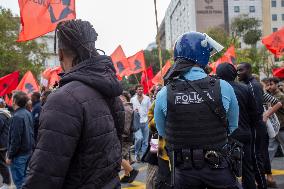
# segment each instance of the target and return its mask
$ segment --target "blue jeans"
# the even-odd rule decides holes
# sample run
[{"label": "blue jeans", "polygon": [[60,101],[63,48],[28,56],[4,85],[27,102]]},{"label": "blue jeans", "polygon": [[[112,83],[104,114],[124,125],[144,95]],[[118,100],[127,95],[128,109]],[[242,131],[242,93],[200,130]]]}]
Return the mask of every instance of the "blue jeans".
[{"label": "blue jeans", "polygon": [[[146,123],[141,123],[140,129],[139,130],[135,132],[135,157],[139,156],[142,157],[146,151],[148,146],[148,142],[149,132],[148,124]],[[141,154],[142,156],[140,156]]]},{"label": "blue jeans", "polygon": [[15,184],[17,189],[21,189],[25,179],[26,173],[27,164],[29,160],[30,156],[31,155],[24,155],[20,156],[13,158],[12,162],[10,166],[12,176],[14,183]]}]

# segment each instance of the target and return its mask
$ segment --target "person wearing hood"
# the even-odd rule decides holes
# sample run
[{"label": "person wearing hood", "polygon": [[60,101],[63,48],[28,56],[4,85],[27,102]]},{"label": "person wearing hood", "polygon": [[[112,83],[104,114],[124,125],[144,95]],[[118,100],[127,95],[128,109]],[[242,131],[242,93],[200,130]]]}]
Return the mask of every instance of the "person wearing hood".
[{"label": "person wearing hood", "polygon": [[237,71],[233,64],[227,63],[222,63],[217,67],[216,71],[217,77],[226,81],[232,86],[236,95],[238,101],[239,109],[239,120],[238,129],[230,136],[240,141],[244,145],[243,148],[244,154],[242,163],[242,185],[244,189],[254,189],[256,188],[254,171],[253,167],[252,154],[251,150],[252,148],[252,130],[254,126],[258,121],[256,106],[252,93],[246,85],[241,83],[235,82],[237,75]]},{"label": "person wearing hood", "polygon": [[9,175],[9,170],[5,162],[6,155],[7,151],[8,138],[9,130],[9,124],[11,119],[11,115],[10,111],[6,108],[6,104],[3,98],[0,98],[0,175],[2,176],[3,180],[3,185],[0,189],[6,189],[10,188],[7,186],[11,184],[10,173]]},{"label": "person wearing hood", "polygon": [[58,37],[58,53],[61,66],[65,73],[59,83],[59,88],[49,95],[47,101],[43,107],[40,118],[40,125],[38,133],[37,144],[28,166],[26,180],[22,189],[58,189],[89,188],[112,189],[120,188],[120,180],[118,175],[120,170],[121,160],[121,145],[120,140],[123,130],[125,117],[123,105],[119,97],[122,93],[122,87],[116,77],[115,69],[109,56],[99,54],[95,44],[98,35],[93,27],[89,22],[80,20],[67,20],[59,23],[54,34]]},{"label": "person wearing hood", "polygon": [[232,87],[225,81],[212,78],[205,73],[204,69],[208,63],[210,55],[214,50],[221,51],[223,47],[206,34],[197,32],[187,32],[178,37],[174,47],[174,59],[175,63],[165,77],[166,84],[157,95],[154,116],[158,133],[166,140],[166,147],[170,158],[172,179],[170,184],[175,188],[179,189],[184,188],[227,188],[233,189],[238,188],[238,182],[228,162],[223,157],[228,146],[228,133],[232,133],[238,126],[239,109],[236,97]]}]

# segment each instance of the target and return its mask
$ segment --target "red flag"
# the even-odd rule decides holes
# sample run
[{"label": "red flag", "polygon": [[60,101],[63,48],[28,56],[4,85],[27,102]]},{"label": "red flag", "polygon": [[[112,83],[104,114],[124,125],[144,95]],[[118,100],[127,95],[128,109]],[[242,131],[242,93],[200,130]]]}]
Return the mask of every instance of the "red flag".
[{"label": "red flag", "polygon": [[0,78],[0,97],[1,97],[12,92],[13,90],[17,88],[19,75],[19,71],[17,71]]},{"label": "red flag", "polygon": [[150,89],[151,89],[153,85],[152,80],[154,76],[153,77],[153,72],[152,67],[147,68],[145,71],[143,71],[141,78],[141,85],[143,85],[144,90],[144,94],[148,94]]},{"label": "red flag", "polygon": [[279,30],[273,33],[268,36],[264,37],[262,40],[262,42],[270,52],[272,52],[275,56],[279,58],[280,57],[284,55],[284,27]]},{"label": "red flag", "polygon": [[53,87],[56,82],[59,82],[60,78],[58,75],[58,74],[62,72],[62,70],[61,66],[58,66],[54,68],[48,68],[42,73],[42,77],[46,80],[47,80],[47,86],[49,87]]},{"label": "red flag", "polygon": [[146,70],[146,66],[145,62],[144,53],[142,49],[141,51],[140,51],[134,55],[130,57],[127,58],[131,70],[129,70],[128,75],[135,74],[139,73],[145,70]]},{"label": "red flag", "polygon": [[230,63],[234,65],[235,65],[236,61],[236,57],[235,50],[234,46],[230,46],[232,47],[229,47],[222,57],[217,60],[217,61],[212,63],[209,65],[212,69],[211,75],[213,72],[215,75],[216,71],[216,70],[219,64],[226,63],[224,62]]},{"label": "red flag", "polygon": [[39,87],[36,80],[33,75],[31,71],[28,71],[23,77],[18,86],[17,85],[17,90],[23,91],[24,92],[28,94],[29,95],[30,95],[34,92],[38,92],[39,91]]},{"label": "red flag", "polygon": [[21,18],[21,22],[22,28],[18,41],[25,41],[33,39],[43,35],[52,31],[56,28],[57,24],[61,21],[68,20],[76,18],[75,5],[75,0],[43,0],[39,1],[23,0],[18,0],[19,4]]},{"label": "red flag", "polygon": [[12,96],[10,99],[7,94],[6,96],[5,94],[5,101],[7,105],[12,106],[13,105],[13,101]]},{"label": "red flag", "polygon": [[161,71],[158,72],[152,80],[152,82],[154,85],[161,84],[163,79],[163,78],[169,69],[170,69],[171,65],[171,61],[169,59],[163,67],[162,70],[162,77],[161,75]]},{"label": "red flag", "polygon": [[121,80],[123,76],[124,76],[128,75],[129,68],[129,64],[124,52],[120,44],[111,55],[112,60],[117,73],[117,77]]},{"label": "red flag", "polygon": [[273,69],[272,73],[273,71],[273,76],[276,77],[283,79],[284,79],[284,68],[277,68]]}]

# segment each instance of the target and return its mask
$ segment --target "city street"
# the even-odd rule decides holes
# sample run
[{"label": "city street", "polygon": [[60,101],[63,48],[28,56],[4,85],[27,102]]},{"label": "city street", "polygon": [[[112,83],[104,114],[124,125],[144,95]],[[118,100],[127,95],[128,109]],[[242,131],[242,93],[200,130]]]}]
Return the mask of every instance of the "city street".
[{"label": "city street", "polygon": [[[136,180],[133,183],[129,184],[124,184],[123,183],[122,188],[127,189],[144,189],[146,188],[145,183],[146,178],[147,164],[141,163],[137,164],[134,164],[134,168],[135,167],[139,169],[139,173]],[[272,170],[275,179],[278,185],[278,188],[280,189],[284,189],[284,157],[280,157],[282,158],[275,158],[273,161],[272,165],[273,171]]]}]

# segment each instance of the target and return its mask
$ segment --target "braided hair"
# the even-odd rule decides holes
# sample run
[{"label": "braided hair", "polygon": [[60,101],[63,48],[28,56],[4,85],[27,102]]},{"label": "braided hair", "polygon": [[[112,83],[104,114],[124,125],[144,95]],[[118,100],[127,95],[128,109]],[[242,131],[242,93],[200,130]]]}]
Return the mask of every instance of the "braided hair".
[{"label": "braided hair", "polygon": [[58,48],[70,53],[70,54],[74,55],[74,58],[72,63],[73,65],[74,66],[85,60],[99,55],[100,54],[96,51],[100,49],[96,49],[95,44],[98,35],[92,25],[87,21],[83,21],[79,19],[77,20],[73,20],[63,21],[58,24],[55,31],[54,46],[54,50],[56,54],[56,48],[57,36],[58,38]]}]

